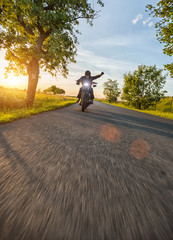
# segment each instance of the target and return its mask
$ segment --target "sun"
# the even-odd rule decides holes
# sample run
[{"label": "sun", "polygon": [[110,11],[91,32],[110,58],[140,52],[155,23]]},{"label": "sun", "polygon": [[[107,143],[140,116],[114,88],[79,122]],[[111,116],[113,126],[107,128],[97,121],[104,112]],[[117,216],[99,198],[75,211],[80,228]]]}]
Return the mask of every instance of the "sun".
[{"label": "sun", "polygon": [[6,79],[7,83],[10,87],[16,87],[16,86],[18,82],[18,81],[17,77],[12,74],[9,74],[8,78]]},{"label": "sun", "polygon": [[7,79],[5,79],[5,85],[11,88],[22,88],[24,84],[24,82],[25,82],[23,78],[19,76],[15,76],[15,75],[11,73],[9,74]]}]

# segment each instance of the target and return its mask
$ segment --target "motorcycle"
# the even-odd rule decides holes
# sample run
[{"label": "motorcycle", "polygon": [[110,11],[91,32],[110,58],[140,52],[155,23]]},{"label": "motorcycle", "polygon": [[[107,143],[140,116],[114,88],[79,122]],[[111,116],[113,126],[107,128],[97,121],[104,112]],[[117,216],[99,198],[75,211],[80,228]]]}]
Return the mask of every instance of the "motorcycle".
[{"label": "motorcycle", "polygon": [[81,99],[79,105],[81,105],[81,111],[84,112],[87,107],[94,102],[93,101],[91,98],[91,91],[90,93],[91,86],[96,87],[97,85],[97,83],[95,82],[90,83],[86,81],[82,84],[81,97]]}]

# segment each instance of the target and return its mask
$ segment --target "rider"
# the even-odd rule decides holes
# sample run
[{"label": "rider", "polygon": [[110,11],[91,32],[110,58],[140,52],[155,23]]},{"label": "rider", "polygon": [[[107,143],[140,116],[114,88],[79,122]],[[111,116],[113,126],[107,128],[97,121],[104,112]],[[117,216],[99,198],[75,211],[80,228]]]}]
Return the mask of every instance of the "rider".
[{"label": "rider", "polygon": [[[92,84],[92,81],[96,79],[101,77],[104,73],[103,71],[101,74],[95,76],[91,76],[91,72],[87,70],[85,73],[85,76],[82,76],[78,81],[77,79],[76,84],[80,85],[78,84],[82,83],[82,85],[85,81],[90,82],[88,83]],[[81,87],[77,96],[78,100],[77,99],[77,104],[80,100],[81,96],[82,87]],[[92,102],[90,103],[93,103],[94,96],[93,92],[93,88],[90,88],[91,100]]]}]

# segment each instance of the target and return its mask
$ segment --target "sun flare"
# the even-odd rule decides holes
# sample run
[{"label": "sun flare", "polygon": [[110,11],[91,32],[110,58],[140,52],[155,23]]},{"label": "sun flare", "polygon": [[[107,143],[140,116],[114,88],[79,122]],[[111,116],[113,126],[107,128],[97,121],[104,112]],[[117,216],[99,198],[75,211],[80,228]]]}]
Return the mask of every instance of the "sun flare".
[{"label": "sun flare", "polygon": [[26,78],[20,76],[16,76],[12,73],[7,76],[9,77],[5,79],[1,79],[1,81],[0,85],[2,84],[3,86],[11,88],[16,88],[23,89],[27,87],[27,82]]},{"label": "sun flare", "polygon": [[8,85],[12,87],[16,87],[17,86],[19,81],[17,77],[12,74],[10,74],[7,79]]}]

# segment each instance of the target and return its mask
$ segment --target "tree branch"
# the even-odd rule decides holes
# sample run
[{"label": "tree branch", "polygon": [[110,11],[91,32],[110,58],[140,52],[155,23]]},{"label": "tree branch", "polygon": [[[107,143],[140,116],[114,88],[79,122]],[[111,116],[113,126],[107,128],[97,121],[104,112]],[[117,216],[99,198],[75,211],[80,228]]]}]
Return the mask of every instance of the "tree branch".
[{"label": "tree branch", "polygon": [[40,35],[37,41],[36,48],[38,52],[41,52],[43,50],[41,48],[44,41],[51,33],[52,31],[50,28],[49,30],[45,32]]},{"label": "tree branch", "polygon": [[48,52],[42,49],[41,48],[41,52],[46,55],[48,54]]},{"label": "tree branch", "polygon": [[17,18],[19,22],[23,27],[27,33],[33,36],[34,36],[34,32],[27,26],[23,19],[20,15],[17,15]]},{"label": "tree branch", "polygon": [[42,26],[40,24],[38,19],[37,21],[37,25],[36,26],[40,33],[41,34],[45,34],[45,32]]},{"label": "tree branch", "polygon": [[20,63],[26,65],[27,66],[28,65],[27,62],[26,62],[22,60],[18,57],[9,49],[8,50],[13,57],[17,59]]},{"label": "tree branch", "polygon": [[[87,17],[83,16],[79,16],[75,18],[74,18],[69,22],[71,22],[75,21],[79,19],[87,19]],[[93,14],[92,19],[95,19],[99,17],[100,16],[99,13],[101,11],[97,11]],[[91,17],[90,16],[90,18],[91,18]]]},{"label": "tree branch", "polygon": [[49,5],[43,8],[45,10],[53,10],[55,4],[50,4],[52,5]]}]

